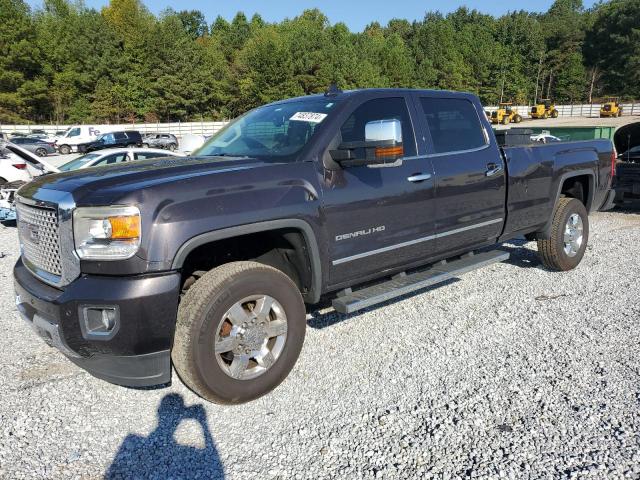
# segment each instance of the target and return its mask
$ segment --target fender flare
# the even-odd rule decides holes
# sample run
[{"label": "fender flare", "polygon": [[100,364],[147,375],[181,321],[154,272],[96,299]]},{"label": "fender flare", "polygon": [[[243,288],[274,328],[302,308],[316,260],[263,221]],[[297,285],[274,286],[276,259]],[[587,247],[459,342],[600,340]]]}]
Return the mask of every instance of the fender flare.
[{"label": "fender flare", "polygon": [[585,202],[585,206],[588,213],[592,213],[592,207],[596,185],[595,184],[595,175],[593,170],[587,169],[581,169],[583,170],[578,170],[567,172],[560,176],[558,183],[557,182],[556,196],[550,216],[542,230],[538,234],[538,238],[545,239],[549,239],[551,234],[551,229],[553,221],[553,212],[555,212],[561,193],[562,188],[561,188],[565,181],[571,178],[582,176],[587,176],[589,179],[588,195]]},{"label": "fender flare", "polygon": [[171,269],[176,270],[182,268],[184,262],[187,257],[195,248],[211,242],[248,234],[288,228],[301,231],[308,247],[311,270],[311,287],[308,293],[303,295],[307,303],[317,303],[320,299],[322,288],[322,274],[321,259],[315,234],[310,224],[303,220],[297,219],[279,219],[231,227],[200,234],[186,241],[178,250],[173,260]]}]

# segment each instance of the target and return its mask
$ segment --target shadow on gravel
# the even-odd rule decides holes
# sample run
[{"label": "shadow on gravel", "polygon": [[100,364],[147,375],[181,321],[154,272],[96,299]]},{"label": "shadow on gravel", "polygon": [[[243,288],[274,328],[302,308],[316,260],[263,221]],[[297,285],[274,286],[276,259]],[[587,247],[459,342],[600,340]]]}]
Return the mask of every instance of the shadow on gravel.
[{"label": "shadow on gravel", "polygon": [[515,246],[501,244],[497,249],[509,253],[510,257],[505,263],[522,268],[543,268],[536,250],[524,248],[524,247],[529,241],[516,239],[509,242]]},{"label": "shadow on gravel", "polygon": [[[131,434],[126,437],[105,475],[105,479],[144,479],[185,478],[224,479],[224,470],[210,433],[204,408],[200,405],[186,407],[182,395],[170,394],[163,398],[158,409],[158,427],[146,437]],[[195,420],[201,427],[204,438],[204,448],[200,448],[178,444],[173,436],[181,422],[190,419]]]}]

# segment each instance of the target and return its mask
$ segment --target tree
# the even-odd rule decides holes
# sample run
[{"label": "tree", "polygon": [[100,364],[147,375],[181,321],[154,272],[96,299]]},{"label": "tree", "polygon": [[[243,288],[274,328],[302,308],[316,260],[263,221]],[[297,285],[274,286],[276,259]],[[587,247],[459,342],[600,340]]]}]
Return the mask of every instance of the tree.
[{"label": "tree", "polygon": [[640,0],[614,0],[609,3],[603,4],[596,10],[593,24],[587,32],[584,50],[584,54],[587,64],[599,74],[608,94],[637,98],[640,98]]}]

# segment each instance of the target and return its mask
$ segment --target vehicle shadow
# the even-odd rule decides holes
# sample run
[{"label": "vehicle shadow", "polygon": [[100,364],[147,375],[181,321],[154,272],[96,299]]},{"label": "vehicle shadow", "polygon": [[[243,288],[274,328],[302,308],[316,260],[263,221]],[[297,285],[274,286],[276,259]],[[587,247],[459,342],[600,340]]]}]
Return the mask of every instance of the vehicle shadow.
[{"label": "vehicle shadow", "polygon": [[[158,409],[158,424],[155,430],[146,437],[134,434],[128,435],[122,443],[104,477],[106,479],[142,479],[187,478],[224,479],[224,470],[208,427],[206,415],[202,405],[185,406],[183,396],[173,393],[163,398]],[[191,419],[196,421],[201,428],[204,438],[204,447],[200,448],[178,444],[173,436],[182,421]]]},{"label": "vehicle shadow", "polygon": [[[460,278],[452,278],[439,284],[423,288],[405,295],[395,298],[379,304],[373,305],[362,310],[349,314],[342,314],[332,309],[331,302],[332,298],[324,299],[318,304],[313,306],[313,310],[307,312],[310,317],[307,322],[308,326],[315,329],[323,329],[358,316],[368,311],[376,310],[426,292],[458,282]],[[330,312],[322,313],[319,310],[324,310],[331,307]]]},{"label": "vehicle shadow", "polygon": [[525,248],[524,247],[529,241],[522,239],[514,239],[509,241],[510,245],[501,244],[496,249],[509,253],[510,255],[509,259],[504,262],[505,263],[522,268],[543,268],[542,264],[538,256],[537,251]]}]

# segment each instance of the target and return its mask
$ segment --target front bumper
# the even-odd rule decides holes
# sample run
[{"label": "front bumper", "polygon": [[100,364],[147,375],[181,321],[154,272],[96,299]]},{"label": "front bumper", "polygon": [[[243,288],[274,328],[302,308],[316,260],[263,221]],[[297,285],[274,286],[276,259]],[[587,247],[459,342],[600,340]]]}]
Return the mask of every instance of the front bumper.
[{"label": "front bumper", "polygon": [[[163,274],[115,277],[92,275],[83,275],[61,290],[45,284],[32,275],[19,259],[14,268],[14,284],[17,308],[24,320],[50,345],[58,349],[73,362],[93,375],[112,383],[127,386],[148,386],[169,383],[171,374],[170,353],[175,325],[180,288],[180,273],[172,272]],[[114,334],[102,337],[93,335],[84,327],[83,309],[87,306],[112,306],[118,310],[118,326]]]}]

